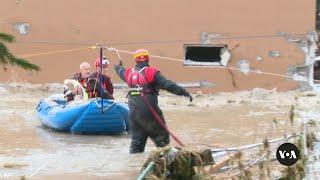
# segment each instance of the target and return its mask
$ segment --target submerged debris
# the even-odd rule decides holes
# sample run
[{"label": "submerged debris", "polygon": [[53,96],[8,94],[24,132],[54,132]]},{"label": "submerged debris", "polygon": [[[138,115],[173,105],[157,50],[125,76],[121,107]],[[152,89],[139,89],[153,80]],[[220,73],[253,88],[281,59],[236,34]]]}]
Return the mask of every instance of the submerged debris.
[{"label": "submerged debris", "polygon": [[25,164],[22,164],[10,163],[6,163],[1,166],[4,168],[22,168],[29,165]]},{"label": "submerged debris", "polygon": [[[194,151],[172,147],[165,147],[167,148],[162,148],[153,152],[152,153],[149,158],[144,165],[142,174],[146,174],[146,178],[167,179],[200,179],[204,178],[204,171],[203,166],[213,165],[213,160],[210,149],[199,151]],[[154,168],[150,168],[150,164],[152,164]],[[149,170],[149,173],[144,171]]]},{"label": "submerged debris", "polygon": [[315,127],[317,124],[318,123],[314,120],[310,119],[308,122],[308,125],[311,127]]},{"label": "submerged debris", "polygon": [[306,95],[307,97],[311,97],[318,96],[316,94],[312,93],[307,93]]},{"label": "submerged debris", "polygon": [[311,132],[307,134],[306,137],[306,145],[308,149],[313,150],[314,148],[314,144],[317,140],[316,135],[312,132]]},{"label": "submerged debris", "polygon": [[229,103],[236,103],[236,100],[230,100],[226,101]]},{"label": "submerged debris", "polygon": [[291,125],[293,125],[295,116],[294,112],[295,110],[295,106],[293,105],[291,105],[289,114],[289,118]]},{"label": "submerged debris", "polygon": [[[232,148],[224,148],[212,150],[208,149],[201,151],[195,151],[171,147],[162,148],[153,152],[145,163],[142,172],[143,177],[140,174],[139,180],[146,179],[210,179],[214,178],[223,179],[301,179],[305,177],[307,171],[306,167],[307,161],[307,156],[305,153],[306,143],[308,150],[316,139],[315,135],[310,131],[304,139],[302,131],[283,138],[271,140],[267,138],[261,143],[253,145],[248,145],[244,147]],[[298,147],[301,153],[298,156],[299,158],[296,164],[289,167],[281,166],[275,161],[276,159],[274,152],[283,142],[289,142],[289,140]]]}]

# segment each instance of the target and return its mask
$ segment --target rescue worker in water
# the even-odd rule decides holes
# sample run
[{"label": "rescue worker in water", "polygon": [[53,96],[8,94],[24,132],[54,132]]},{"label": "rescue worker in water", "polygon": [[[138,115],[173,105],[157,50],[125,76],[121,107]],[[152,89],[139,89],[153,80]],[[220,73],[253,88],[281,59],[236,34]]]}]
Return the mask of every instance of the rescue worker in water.
[{"label": "rescue worker in water", "polygon": [[[167,79],[155,68],[149,66],[149,52],[144,49],[140,49],[135,52],[134,57],[136,64],[134,68],[125,69],[121,63],[115,66],[116,73],[119,75],[122,80],[126,82],[130,89],[128,93],[128,101],[130,113],[130,126],[131,138],[130,153],[139,153],[144,152],[145,146],[149,136],[158,147],[163,147],[169,144],[169,133],[158,124],[148,106],[151,106],[161,118],[164,124],[165,122],[162,112],[158,105],[158,100],[159,90],[162,89],[174,94],[188,97],[192,101],[192,97],[189,92],[175,83]],[[143,98],[148,102],[147,104]]]}]

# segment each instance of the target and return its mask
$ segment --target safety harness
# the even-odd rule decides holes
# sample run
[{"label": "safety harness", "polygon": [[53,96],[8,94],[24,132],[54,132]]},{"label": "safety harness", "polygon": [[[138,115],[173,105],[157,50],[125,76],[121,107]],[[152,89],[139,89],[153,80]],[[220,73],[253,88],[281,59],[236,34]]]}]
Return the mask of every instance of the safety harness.
[{"label": "safety harness", "polygon": [[158,92],[155,88],[150,86],[150,84],[154,81],[154,77],[157,71],[155,68],[151,68],[146,66],[141,69],[138,71],[134,69],[136,68],[127,69],[126,71],[125,78],[128,85],[130,89],[128,93],[128,96],[139,96],[142,94],[140,93],[149,94],[155,93],[156,95]]}]

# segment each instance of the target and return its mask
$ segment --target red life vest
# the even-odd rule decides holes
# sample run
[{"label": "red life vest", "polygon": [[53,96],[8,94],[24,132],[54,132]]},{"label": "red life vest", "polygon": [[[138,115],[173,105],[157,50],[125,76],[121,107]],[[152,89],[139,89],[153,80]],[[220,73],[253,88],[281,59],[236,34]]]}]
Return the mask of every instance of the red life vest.
[{"label": "red life vest", "polygon": [[144,67],[138,71],[137,72],[134,68],[126,69],[125,74],[125,80],[127,84],[130,88],[138,88],[136,87],[148,88],[146,87],[154,81],[155,74],[159,71],[155,68],[145,66],[147,67]]}]

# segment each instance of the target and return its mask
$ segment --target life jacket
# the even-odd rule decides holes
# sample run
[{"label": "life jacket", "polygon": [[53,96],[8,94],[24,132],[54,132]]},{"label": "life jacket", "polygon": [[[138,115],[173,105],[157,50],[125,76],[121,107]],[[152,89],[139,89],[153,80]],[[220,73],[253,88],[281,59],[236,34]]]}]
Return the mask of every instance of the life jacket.
[{"label": "life jacket", "polygon": [[[91,88],[87,90],[89,90],[89,94],[90,98],[93,98],[98,97],[98,92],[97,87],[98,89],[98,83],[97,85],[98,81],[96,78],[93,82],[95,84],[92,86],[88,86]],[[104,89],[106,85],[105,84],[105,83],[103,83],[101,84]]]},{"label": "life jacket", "polygon": [[[99,97],[98,96],[98,92],[97,87],[98,89],[97,81],[95,81],[94,89],[90,92],[91,98]],[[106,84],[104,83],[102,83],[102,86],[105,90],[106,88]]]},{"label": "life jacket", "polygon": [[133,89],[136,88],[141,88],[141,91],[142,89],[144,93],[157,93],[156,89],[150,85],[154,82],[155,74],[159,71],[155,68],[146,66],[144,67],[138,71],[133,68],[126,69],[125,74],[125,80],[128,86]]}]

